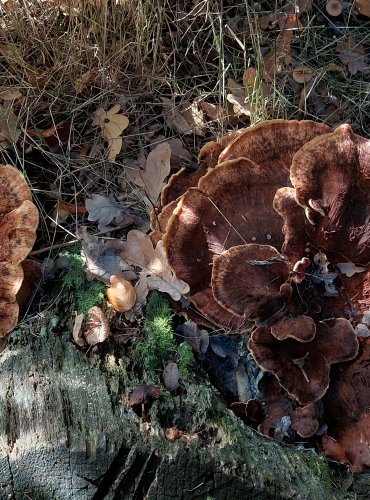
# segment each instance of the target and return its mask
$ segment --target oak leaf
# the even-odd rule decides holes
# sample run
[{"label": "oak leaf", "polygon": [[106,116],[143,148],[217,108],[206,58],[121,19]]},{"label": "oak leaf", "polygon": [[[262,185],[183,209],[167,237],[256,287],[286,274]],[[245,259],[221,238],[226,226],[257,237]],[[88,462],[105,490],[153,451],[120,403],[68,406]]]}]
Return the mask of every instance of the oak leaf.
[{"label": "oak leaf", "polygon": [[165,121],[169,128],[173,129],[176,132],[183,135],[190,135],[192,132],[191,127],[187,121],[183,116],[172,100],[163,97],[161,98],[162,104],[162,113]]},{"label": "oak leaf", "polygon": [[368,65],[365,59],[365,50],[363,44],[357,44],[351,35],[347,40],[338,42],[335,50],[339,53],[339,57],[342,62],[347,65],[349,71],[351,75],[355,75],[358,72],[362,72],[368,70]]},{"label": "oak leaf", "polygon": [[114,160],[115,158],[121,150],[123,141],[121,135],[124,130],[128,127],[129,123],[128,117],[119,113],[121,108],[121,105],[114,105],[109,111],[105,111],[103,108],[99,108],[95,111],[92,123],[94,125],[98,125],[101,129],[101,134],[104,140],[106,140],[108,144],[108,159]]},{"label": "oak leaf", "polygon": [[137,266],[141,268],[140,277],[146,284],[149,290],[157,290],[161,292],[169,294],[173,300],[177,301],[181,299],[182,295],[188,293],[190,289],[188,284],[181,280],[176,278],[169,266],[168,260],[164,250],[162,241],[158,242],[155,250],[149,236],[137,230],[132,230],[128,233],[126,242],[123,242],[123,247],[120,254],[131,266]]},{"label": "oak leaf", "polygon": [[146,160],[145,168],[142,170],[130,170],[128,175],[135,184],[144,189],[151,206],[156,204],[163,187],[166,179],[170,173],[171,167],[170,161],[171,157],[171,146],[166,142],[161,144],[160,144],[150,152]]}]

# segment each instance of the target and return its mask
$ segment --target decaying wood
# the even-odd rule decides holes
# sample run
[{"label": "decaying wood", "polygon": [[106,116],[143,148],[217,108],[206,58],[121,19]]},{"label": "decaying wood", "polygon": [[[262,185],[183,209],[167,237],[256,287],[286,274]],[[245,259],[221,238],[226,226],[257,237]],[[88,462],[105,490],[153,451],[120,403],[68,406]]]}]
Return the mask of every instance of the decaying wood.
[{"label": "decaying wood", "polygon": [[145,423],[128,407],[127,396],[135,381],[130,381],[125,369],[127,359],[115,359],[112,353],[105,355],[104,363],[96,358],[94,362],[79,352],[66,335],[51,335],[28,338],[27,342],[11,344],[0,356],[0,498],[9,499],[141,499],[190,499],[285,498],[314,499],[368,498],[370,478],[363,474],[356,483],[349,473],[331,474],[323,458],[307,451],[299,451],[296,447],[284,446],[263,437],[243,425],[224,405],[207,381],[188,390],[198,399],[201,390],[206,411],[194,400],[195,417],[210,437],[207,443],[199,439],[187,447],[182,441],[170,442],[164,436],[164,431],[155,419],[155,404],[151,424]]}]

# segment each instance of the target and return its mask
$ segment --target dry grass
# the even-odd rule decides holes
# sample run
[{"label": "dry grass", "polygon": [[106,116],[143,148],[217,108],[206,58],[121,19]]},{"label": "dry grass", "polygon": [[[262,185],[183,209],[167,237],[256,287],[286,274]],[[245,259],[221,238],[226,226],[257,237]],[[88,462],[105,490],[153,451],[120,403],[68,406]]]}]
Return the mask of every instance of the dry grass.
[{"label": "dry grass", "polygon": [[[77,220],[63,224],[63,229],[50,227],[50,218],[57,199],[72,203],[82,203],[92,193],[115,194],[141,214],[144,207],[130,184],[117,183],[126,162],[148,152],[152,140],[160,134],[168,138],[176,135],[163,120],[160,96],[171,98],[176,105],[186,101],[203,100],[227,108],[227,81],[230,77],[242,84],[244,71],[249,67],[257,68],[253,89],[248,92],[254,108],[252,114],[230,124],[222,120],[207,120],[206,137],[188,136],[181,139],[195,157],[204,141],[221,135],[228,128],[245,126],[269,118],[311,118],[325,121],[334,126],[348,120],[362,136],[370,133],[368,71],[351,76],[337,69],[342,65],[335,50],[336,43],[351,34],[357,43],[368,46],[370,41],[369,21],[357,16],[349,6],[338,20],[326,16],[325,1],[317,1],[308,13],[301,15],[304,29],[294,32],[291,50],[293,64],[277,66],[273,80],[263,85],[264,71],[263,58],[268,50],[275,46],[281,31],[278,26],[268,30],[261,30],[260,19],[265,12],[279,12],[284,4],[276,1],[253,2],[204,0],[151,0],[110,2],[101,0],[55,1],[8,0],[14,10],[3,11],[0,41],[0,87],[19,89],[24,97],[13,104],[21,133],[17,144],[1,153],[3,162],[16,163],[28,175],[43,217],[41,246],[49,246],[71,239],[75,232]],[[126,130],[123,150],[114,163],[107,161],[98,131],[91,124],[92,113],[100,106],[108,108],[117,103],[130,119],[130,127]],[[51,152],[43,139],[30,131],[46,129],[63,121],[71,124],[69,138],[58,151]],[[303,87],[292,80],[292,68],[301,64],[308,66],[313,71],[313,79],[307,86],[305,99],[302,93]],[[80,146],[88,148],[88,154],[78,155]]]}]

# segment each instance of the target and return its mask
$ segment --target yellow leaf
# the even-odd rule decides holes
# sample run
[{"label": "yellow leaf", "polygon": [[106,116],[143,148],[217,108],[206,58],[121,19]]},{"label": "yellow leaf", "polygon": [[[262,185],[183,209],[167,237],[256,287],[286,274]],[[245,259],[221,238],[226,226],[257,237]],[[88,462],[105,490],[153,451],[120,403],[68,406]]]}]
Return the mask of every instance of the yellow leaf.
[{"label": "yellow leaf", "polygon": [[121,150],[122,146],[122,138],[120,137],[123,131],[128,127],[129,123],[128,117],[119,113],[120,109],[120,105],[114,105],[109,111],[105,111],[103,108],[99,108],[95,111],[92,122],[93,125],[98,125],[101,129],[101,134],[104,140],[108,141],[108,159],[114,160]]}]

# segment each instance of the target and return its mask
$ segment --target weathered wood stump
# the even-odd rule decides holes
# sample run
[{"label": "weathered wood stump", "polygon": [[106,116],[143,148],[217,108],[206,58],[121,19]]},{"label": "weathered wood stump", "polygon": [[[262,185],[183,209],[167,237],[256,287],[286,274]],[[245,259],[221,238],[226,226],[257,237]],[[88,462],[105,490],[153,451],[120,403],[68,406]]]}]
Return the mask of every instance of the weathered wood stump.
[{"label": "weathered wood stump", "polygon": [[14,342],[0,355],[0,413],[0,498],[64,499],[200,499],[285,498],[314,499],[369,498],[370,481],[368,476],[362,474],[357,482],[349,473],[333,474],[322,457],[268,440],[248,428],[229,411],[205,378],[203,382],[189,389],[190,397],[194,397],[194,416],[212,438],[206,445],[200,440],[188,446],[179,441],[172,443],[165,439],[163,430],[155,417],[155,406],[151,423],[145,423],[128,407],[125,399],[130,388],[134,383],[125,367],[129,360],[115,358],[113,354],[87,359],[70,341],[68,335],[51,334],[29,338],[24,342]]}]

